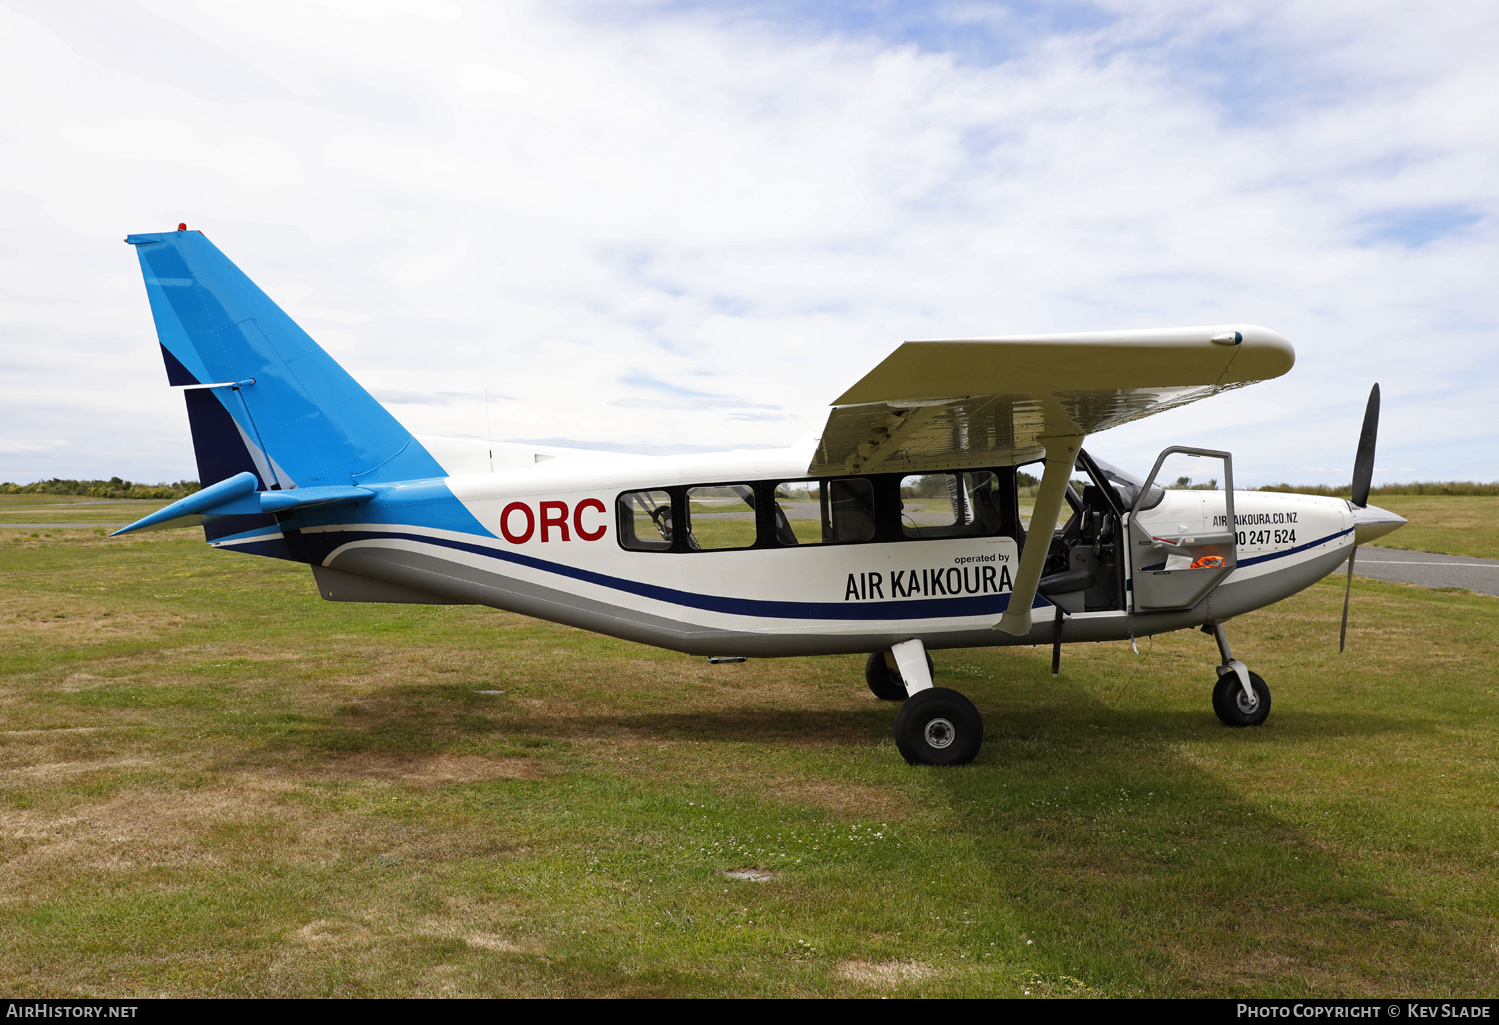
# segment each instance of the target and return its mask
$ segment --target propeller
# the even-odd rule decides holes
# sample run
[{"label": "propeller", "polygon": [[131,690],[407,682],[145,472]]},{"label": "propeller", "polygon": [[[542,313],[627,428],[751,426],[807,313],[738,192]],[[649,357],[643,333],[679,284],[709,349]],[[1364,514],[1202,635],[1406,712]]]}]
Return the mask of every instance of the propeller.
[{"label": "propeller", "polygon": [[[1351,503],[1360,509],[1367,507],[1373,471],[1380,402],[1379,386],[1376,382],[1371,390],[1365,413],[1354,466]],[[1339,648],[1340,653],[1344,652],[1355,560],[1358,542],[1356,532],[1354,546],[1349,555],[1346,587]]]}]

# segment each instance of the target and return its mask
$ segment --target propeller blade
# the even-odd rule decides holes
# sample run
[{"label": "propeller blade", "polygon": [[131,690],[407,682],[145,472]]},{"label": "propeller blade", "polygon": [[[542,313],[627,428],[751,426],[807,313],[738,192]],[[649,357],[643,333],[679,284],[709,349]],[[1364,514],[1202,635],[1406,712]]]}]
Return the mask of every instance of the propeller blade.
[{"label": "propeller blade", "polygon": [[1352,503],[1360,507],[1367,506],[1373,471],[1380,402],[1379,387],[1377,383],[1372,388],[1366,409],[1356,456],[1352,485]]},{"label": "propeller blade", "polygon": [[1354,561],[1356,556],[1357,544],[1350,553],[1348,562],[1347,585],[1345,591],[1345,602],[1343,611],[1339,650],[1340,654],[1344,651],[1347,631],[1351,593],[1351,589],[1354,573]]}]

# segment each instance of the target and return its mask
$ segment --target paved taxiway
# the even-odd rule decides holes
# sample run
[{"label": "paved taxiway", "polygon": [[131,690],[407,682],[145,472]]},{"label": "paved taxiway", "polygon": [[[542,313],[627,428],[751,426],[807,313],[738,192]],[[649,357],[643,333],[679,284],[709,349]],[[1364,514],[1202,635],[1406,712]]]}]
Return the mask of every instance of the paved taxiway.
[{"label": "paved taxiway", "polygon": [[1499,596],[1499,560],[1443,555],[1381,548],[1366,544],[1358,547],[1354,575],[1388,581],[1409,583],[1427,587],[1458,587],[1485,594]]}]

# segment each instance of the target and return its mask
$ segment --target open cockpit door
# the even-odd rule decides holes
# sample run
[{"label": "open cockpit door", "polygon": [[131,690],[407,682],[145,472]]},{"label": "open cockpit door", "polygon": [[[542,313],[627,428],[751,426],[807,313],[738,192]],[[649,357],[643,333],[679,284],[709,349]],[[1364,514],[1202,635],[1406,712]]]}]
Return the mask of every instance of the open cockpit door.
[{"label": "open cockpit door", "polygon": [[[1164,449],[1135,499],[1128,523],[1130,563],[1134,612],[1176,611],[1193,608],[1237,566],[1231,456],[1229,452],[1176,446]],[[1208,461],[1210,476],[1206,484],[1193,484],[1193,477],[1180,476],[1171,487],[1156,484],[1167,459],[1175,454]],[[1221,461],[1221,476],[1210,467]],[[1195,479],[1201,481],[1201,469]]]}]

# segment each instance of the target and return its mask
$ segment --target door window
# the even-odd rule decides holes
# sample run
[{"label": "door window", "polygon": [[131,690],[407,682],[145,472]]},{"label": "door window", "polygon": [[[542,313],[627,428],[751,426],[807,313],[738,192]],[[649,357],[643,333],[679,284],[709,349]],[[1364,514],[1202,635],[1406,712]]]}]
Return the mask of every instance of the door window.
[{"label": "door window", "polygon": [[[1175,447],[1161,454],[1143,492],[1138,492],[1128,525],[1135,611],[1154,611],[1192,608],[1237,565],[1233,505],[1231,457],[1226,452]],[[1160,490],[1158,499],[1151,491]]]}]

